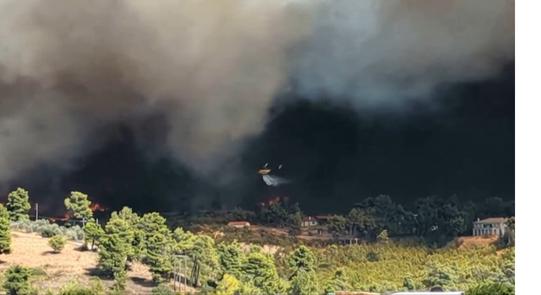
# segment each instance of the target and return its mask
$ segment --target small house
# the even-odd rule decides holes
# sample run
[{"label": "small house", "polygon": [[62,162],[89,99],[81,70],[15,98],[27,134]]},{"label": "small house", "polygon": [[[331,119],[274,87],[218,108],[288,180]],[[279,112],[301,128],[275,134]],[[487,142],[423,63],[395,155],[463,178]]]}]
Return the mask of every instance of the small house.
[{"label": "small house", "polygon": [[507,227],[506,223],[509,218],[499,217],[490,217],[492,218],[481,219],[477,219],[473,224],[473,236],[504,236]]},{"label": "small house", "polygon": [[317,226],[319,224],[317,219],[311,216],[306,216],[308,217],[304,217],[301,223],[301,227],[310,227]]}]

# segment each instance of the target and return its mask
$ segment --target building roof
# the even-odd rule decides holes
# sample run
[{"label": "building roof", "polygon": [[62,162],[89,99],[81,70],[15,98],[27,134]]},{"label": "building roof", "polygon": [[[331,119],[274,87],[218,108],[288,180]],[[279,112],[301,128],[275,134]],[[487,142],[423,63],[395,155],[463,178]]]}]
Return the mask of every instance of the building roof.
[{"label": "building roof", "polygon": [[228,225],[249,225],[251,224],[247,221],[232,221],[228,222]]},{"label": "building roof", "polygon": [[311,216],[307,216],[303,218],[303,221],[315,221],[317,220],[313,217]]},{"label": "building roof", "polygon": [[475,221],[475,223],[488,224],[494,224],[505,223],[508,219],[509,218],[501,217],[491,217],[484,219]]}]

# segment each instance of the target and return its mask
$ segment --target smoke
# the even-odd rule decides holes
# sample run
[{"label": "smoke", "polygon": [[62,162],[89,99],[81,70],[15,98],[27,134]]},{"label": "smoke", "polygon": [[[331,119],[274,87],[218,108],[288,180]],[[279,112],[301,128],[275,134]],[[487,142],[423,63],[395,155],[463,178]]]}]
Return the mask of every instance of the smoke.
[{"label": "smoke", "polygon": [[295,68],[295,75],[301,92],[308,97],[330,97],[334,100],[349,103],[360,109],[400,107],[414,99],[425,99],[431,97],[435,89],[442,84],[483,79],[500,72],[502,66],[514,58],[514,0],[483,0],[479,1],[457,0],[434,1],[428,0],[370,1],[340,0],[336,1],[323,1],[318,9],[312,37],[307,41]]},{"label": "smoke", "polygon": [[[237,153],[244,139],[262,132],[275,95],[295,84],[294,89],[310,99],[325,97],[340,103],[354,103],[358,108],[396,106],[416,97],[426,97],[442,83],[485,78],[497,72],[504,63],[513,58],[514,1],[498,0],[447,0],[443,1],[409,0],[391,2],[342,0],[335,1],[205,0],[106,0],[78,1],[0,0],[0,151],[0,184],[40,164],[67,168],[105,140],[102,131],[113,123],[137,121],[158,114],[165,118],[165,137],[159,148],[204,175]],[[138,133],[138,124],[132,124],[133,132]]]}]

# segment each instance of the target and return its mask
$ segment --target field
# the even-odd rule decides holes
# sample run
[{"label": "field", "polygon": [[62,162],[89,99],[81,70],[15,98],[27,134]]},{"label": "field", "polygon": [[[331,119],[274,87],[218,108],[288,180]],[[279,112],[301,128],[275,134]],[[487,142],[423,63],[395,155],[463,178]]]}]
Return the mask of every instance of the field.
[{"label": "field", "polygon": [[[343,290],[381,292],[411,289],[423,290],[432,285],[440,285],[449,290],[466,290],[482,282],[514,284],[514,248],[497,249],[494,245],[494,239],[473,237],[460,237],[444,248],[434,249],[413,243],[384,243],[343,246],[334,245],[322,247],[310,247],[316,258],[316,271],[319,291],[331,285],[334,290]],[[85,284],[97,279],[96,272],[98,257],[96,252],[80,250],[81,244],[70,240],[60,254],[53,253],[47,243],[47,239],[33,233],[25,233],[14,231],[12,235],[12,250],[10,254],[0,256],[0,273],[12,265],[20,264],[33,269],[35,274],[31,283],[40,290],[57,290],[70,281],[76,281]],[[135,262],[128,273],[127,294],[150,294],[153,287],[151,276],[146,266]],[[262,251],[274,256],[279,276],[286,281],[290,273],[287,264],[287,254],[293,249],[290,244],[283,247],[265,244]],[[103,285],[109,288],[113,282],[105,278],[100,278]],[[240,243],[245,252],[250,247],[246,240]],[[221,233],[219,239],[225,240],[230,233]]]}]

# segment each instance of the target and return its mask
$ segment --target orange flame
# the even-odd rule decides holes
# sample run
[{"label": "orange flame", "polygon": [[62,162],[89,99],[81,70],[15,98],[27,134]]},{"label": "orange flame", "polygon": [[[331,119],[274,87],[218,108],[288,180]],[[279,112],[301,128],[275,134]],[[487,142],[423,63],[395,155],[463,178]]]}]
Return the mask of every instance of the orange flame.
[{"label": "orange flame", "polygon": [[106,210],[106,208],[100,204],[99,203],[95,203],[91,205],[90,208],[92,211],[93,212],[105,212]]}]

